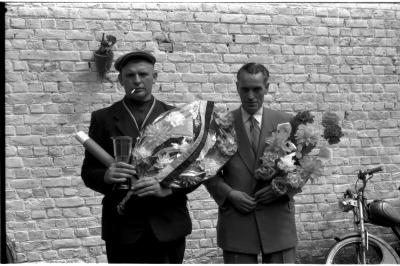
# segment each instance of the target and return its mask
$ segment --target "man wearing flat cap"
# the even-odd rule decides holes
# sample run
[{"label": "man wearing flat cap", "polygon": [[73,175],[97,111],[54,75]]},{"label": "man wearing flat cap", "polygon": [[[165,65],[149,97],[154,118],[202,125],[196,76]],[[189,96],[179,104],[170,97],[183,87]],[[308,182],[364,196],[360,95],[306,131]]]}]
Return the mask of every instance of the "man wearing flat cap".
[{"label": "man wearing flat cap", "polygon": [[[132,187],[134,194],[127,203],[123,214],[117,213],[117,206],[126,195],[128,189],[122,189],[128,180],[136,176],[135,166],[122,162],[117,162],[107,168],[86,150],[81,175],[84,183],[90,188],[103,194],[102,229],[102,237],[105,241],[108,263],[182,263],[185,249],[185,236],[191,233],[191,221],[186,204],[187,200],[186,194],[194,189],[182,189],[172,190],[163,186],[153,178],[140,178]],[[121,56],[115,63],[115,69],[119,71],[118,79],[125,91],[123,99],[106,108],[92,112],[89,130],[89,136],[109,153],[113,155],[113,145],[111,137],[122,136],[131,136],[134,142],[144,128],[162,113],[174,107],[157,100],[152,94],[152,87],[156,80],[158,74],[154,69],[155,57],[149,53],[142,51],[136,51]]]}]

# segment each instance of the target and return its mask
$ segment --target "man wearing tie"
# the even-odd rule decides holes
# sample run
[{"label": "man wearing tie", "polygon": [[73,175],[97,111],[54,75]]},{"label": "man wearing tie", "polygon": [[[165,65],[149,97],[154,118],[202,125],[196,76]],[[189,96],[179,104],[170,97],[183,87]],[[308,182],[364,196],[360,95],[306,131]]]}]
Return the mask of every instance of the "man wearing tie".
[{"label": "man wearing tie", "polygon": [[265,139],[275,131],[278,124],[290,121],[291,115],[263,107],[264,96],[268,91],[268,85],[269,72],[262,64],[248,63],[241,67],[237,74],[237,90],[241,100],[241,107],[233,111],[238,144],[238,151],[230,160],[216,177],[210,179],[205,185],[219,207],[217,230],[217,240],[219,247],[223,249],[224,263],[233,263],[250,264],[257,263],[257,256],[261,253],[263,263],[295,263],[295,248],[297,241],[295,220],[294,216],[295,212],[293,198],[287,195],[280,196],[275,193],[269,183],[258,184],[253,172],[261,165],[259,159],[262,155],[265,147]]}]

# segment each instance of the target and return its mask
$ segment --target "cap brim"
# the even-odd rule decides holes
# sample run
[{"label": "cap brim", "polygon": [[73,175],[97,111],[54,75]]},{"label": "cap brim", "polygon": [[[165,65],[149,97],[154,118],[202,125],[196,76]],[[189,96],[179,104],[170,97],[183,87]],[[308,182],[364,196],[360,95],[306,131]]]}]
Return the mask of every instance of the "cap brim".
[{"label": "cap brim", "polygon": [[119,71],[120,72],[123,66],[125,66],[129,61],[138,60],[144,60],[154,65],[156,61],[156,58],[152,55],[146,52],[142,52],[138,51],[140,52],[133,52],[126,54],[122,56],[117,59],[114,65],[115,69]]}]

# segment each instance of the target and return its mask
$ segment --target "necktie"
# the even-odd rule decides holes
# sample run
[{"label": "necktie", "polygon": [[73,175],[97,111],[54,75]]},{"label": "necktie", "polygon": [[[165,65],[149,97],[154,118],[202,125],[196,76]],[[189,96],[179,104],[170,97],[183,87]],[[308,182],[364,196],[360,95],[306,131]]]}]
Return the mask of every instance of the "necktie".
[{"label": "necktie", "polygon": [[253,115],[249,118],[250,124],[250,134],[251,140],[250,138],[251,143],[254,153],[257,153],[257,151],[259,140],[260,129],[256,120]]}]

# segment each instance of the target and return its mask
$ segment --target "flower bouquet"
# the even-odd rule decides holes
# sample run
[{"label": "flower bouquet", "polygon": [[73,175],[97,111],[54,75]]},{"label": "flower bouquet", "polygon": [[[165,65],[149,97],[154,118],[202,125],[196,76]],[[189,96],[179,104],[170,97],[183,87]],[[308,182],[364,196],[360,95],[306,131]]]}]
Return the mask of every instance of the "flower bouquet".
[{"label": "flower bouquet", "polygon": [[[260,167],[255,172],[255,177],[261,185],[271,183],[272,188],[277,195],[281,195],[285,194],[292,195],[301,192],[301,188],[305,185],[307,181],[321,175],[322,162],[321,159],[326,158],[330,158],[330,150],[327,146],[333,144],[338,143],[343,134],[339,125],[339,117],[334,113],[328,112],[323,115],[321,124],[324,129],[322,134],[318,127],[314,123],[314,118],[309,111],[305,111],[297,113],[290,122],[279,124],[276,131],[269,137],[265,141],[266,144],[264,152],[260,159],[261,161]],[[315,149],[319,143],[319,152]]]},{"label": "flower bouquet", "polygon": [[[237,144],[233,117],[224,104],[215,103],[211,101],[195,101],[180,108],[171,110],[158,117],[152,124],[148,125],[138,138],[132,152],[132,164],[136,166],[137,178],[151,176],[159,180],[162,186],[174,188],[186,188],[195,186],[215,175],[237,150]],[[122,214],[126,203],[134,192],[130,190],[117,208]]]}]

